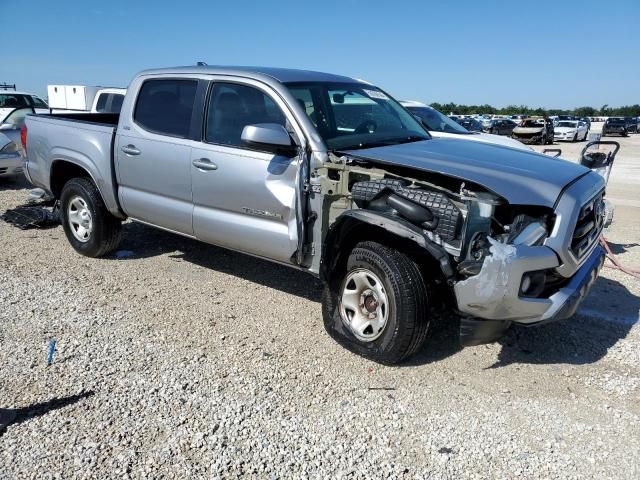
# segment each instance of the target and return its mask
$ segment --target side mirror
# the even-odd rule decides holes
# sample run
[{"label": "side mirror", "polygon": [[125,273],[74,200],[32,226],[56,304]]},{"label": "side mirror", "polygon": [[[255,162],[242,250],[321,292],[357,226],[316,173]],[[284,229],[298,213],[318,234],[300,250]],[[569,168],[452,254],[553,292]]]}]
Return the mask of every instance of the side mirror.
[{"label": "side mirror", "polygon": [[283,126],[275,123],[264,123],[245,126],[241,135],[241,139],[246,145],[254,148],[288,156],[294,155],[296,151],[296,147],[293,143],[289,134]]}]

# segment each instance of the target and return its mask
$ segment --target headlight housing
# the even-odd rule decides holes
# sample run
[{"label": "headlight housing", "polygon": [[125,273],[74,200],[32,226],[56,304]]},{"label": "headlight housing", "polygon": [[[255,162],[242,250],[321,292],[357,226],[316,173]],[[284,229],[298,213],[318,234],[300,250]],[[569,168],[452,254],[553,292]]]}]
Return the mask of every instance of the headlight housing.
[{"label": "headlight housing", "polygon": [[18,147],[16,143],[12,141],[9,142],[0,149],[0,154],[8,154],[15,153],[19,151]]}]

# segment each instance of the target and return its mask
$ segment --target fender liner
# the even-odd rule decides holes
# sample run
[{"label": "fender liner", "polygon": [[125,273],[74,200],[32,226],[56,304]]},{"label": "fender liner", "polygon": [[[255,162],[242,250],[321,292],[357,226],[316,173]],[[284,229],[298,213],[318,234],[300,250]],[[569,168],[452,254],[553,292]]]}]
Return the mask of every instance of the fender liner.
[{"label": "fender liner", "polygon": [[447,280],[452,280],[455,276],[455,271],[451,264],[449,255],[444,248],[429,240],[420,228],[396,216],[387,213],[361,209],[354,209],[342,213],[331,227],[324,241],[320,274],[321,280],[328,281],[329,273],[334,270],[340,255],[340,239],[349,233],[353,227],[364,224],[382,229],[394,236],[411,241],[428,252],[438,263],[443,274]]}]

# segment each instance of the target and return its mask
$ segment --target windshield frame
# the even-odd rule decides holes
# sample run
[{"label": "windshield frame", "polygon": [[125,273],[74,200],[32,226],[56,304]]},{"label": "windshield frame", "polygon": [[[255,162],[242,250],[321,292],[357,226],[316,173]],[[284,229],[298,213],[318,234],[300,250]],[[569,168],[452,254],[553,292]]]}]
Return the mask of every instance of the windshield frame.
[{"label": "windshield frame", "polygon": [[[375,132],[328,136],[306,110],[307,107],[300,106],[318,135],[327,151],[341,151],[363,149],[417,141],[428,140],[432,138],[428,131],[421,122],[416,119],[413,114],[400,104],[400,102],[383,90],[371,84],[355,81],[351,82],[311,81],[301,81],[283,82],[283,84],[293,98],[299,102],[308,103],[296,96],[296,90],[302,90],[309,93],[313,107],[324,116],[326,125],[331,133],[338,132],[340,128],[336,119],[335,105],[341,103],[334,103],[330,97],[332,91],[335,98],[335,90],[358,91],[365,91],[365,96],[385,109],[389,108],[380,102],[384,102],[392,108],[391,114],[395,115],[400,125],[406,128],[407,134],[390,136],[376,135]],[[378,98],[371,97],[366,91],[373,91],[380,95]]]}]

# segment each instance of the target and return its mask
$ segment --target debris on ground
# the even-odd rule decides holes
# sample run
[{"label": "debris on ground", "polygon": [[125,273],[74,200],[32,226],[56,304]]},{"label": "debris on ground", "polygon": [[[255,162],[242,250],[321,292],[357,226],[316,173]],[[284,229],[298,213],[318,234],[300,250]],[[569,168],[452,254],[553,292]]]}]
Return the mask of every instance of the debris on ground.
[{"label": "debris on ground", "polygon": [[57,226],[61,223],[60,212],[56,205],[52,209],[41,205],[23,205],[7,210],[0,216],[1,219],[10,224],[24,230],[32,228],[49,228]]}]

